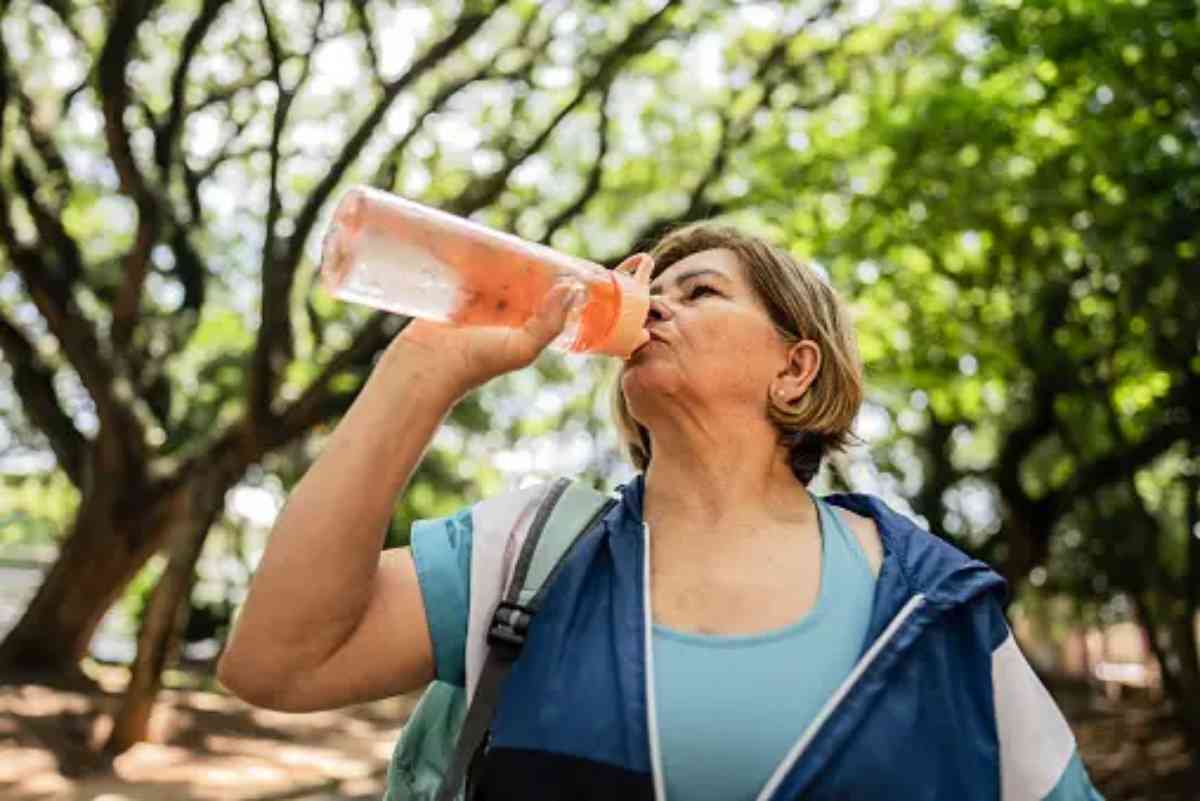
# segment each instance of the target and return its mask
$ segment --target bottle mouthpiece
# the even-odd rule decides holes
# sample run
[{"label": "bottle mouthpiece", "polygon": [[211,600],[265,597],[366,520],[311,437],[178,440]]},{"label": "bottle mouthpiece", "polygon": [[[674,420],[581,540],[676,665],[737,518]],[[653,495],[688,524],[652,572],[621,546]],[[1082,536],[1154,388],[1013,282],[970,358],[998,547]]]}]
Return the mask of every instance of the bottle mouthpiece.
[{"label": "bottle mouthpiece", "polygon": [[649,339],[645,324],[649,311],[649,284],[654,262],[651,258],[645,256],[632,276],[622,272],[610,271],[616,284],[621,302],[616,322],[609,336],[596,348],[595,352],[627,359],[635,350]]}]

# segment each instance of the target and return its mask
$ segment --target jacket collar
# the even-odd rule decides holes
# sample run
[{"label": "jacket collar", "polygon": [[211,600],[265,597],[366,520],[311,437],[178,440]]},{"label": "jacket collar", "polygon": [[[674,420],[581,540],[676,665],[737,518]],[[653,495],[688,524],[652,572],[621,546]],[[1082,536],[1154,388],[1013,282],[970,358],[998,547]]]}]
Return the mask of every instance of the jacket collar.
[{"label": "jacket collar", "polygon": [[[884,553],[884,562],[879,579],[881,592],[877,592],[876,607],[883,601],[891,601],[875,611],[882,617],[891,617],[909,598],[918,593],[925,595],[929,604],[941,610],[961,605],[984,593],[994,592],[1007,596],[1007,583],[984,563],[969,557],[948,543],[916,525],[911,519],[897,512],[876,496],[859,493],[836,493],[821,498],[826,502],[872,519],[876,523]],[[618,487],[620,502],[610,515],[611,530],[640,537],[642,532],[645,486],[645,473],[638,473],[634,478]],[[891,599],[879,598],[881,594],[890,595]]]}]

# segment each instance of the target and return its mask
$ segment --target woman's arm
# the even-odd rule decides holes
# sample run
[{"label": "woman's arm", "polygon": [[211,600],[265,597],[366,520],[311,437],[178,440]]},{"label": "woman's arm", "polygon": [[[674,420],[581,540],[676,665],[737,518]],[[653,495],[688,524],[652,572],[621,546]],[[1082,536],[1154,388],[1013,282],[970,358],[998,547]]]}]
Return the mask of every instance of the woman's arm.
[{"label": "woman's arm", "polygon": [[420,590],[409,549],[380,552],[394,505],[449,410],[469,387],[452,372],[432,362],[429,351],[399,337],[387,348],[357,399],[332,434],[322,453],[292,492],[271,533],[267,547],[218,667],[219,680],[239,697],[260,706],[296,712],[328,707],[413,690],[433,678],[433,657]]},{"label": "woman's arm", "polygon": [[360,394],[336,428],[323,451],[292,492],[269,537],[267,548],[218,666],[218,679],[235,694],[255,705],[287,711],[312,711],[396,694],[418,688],[434,677],[434,657],[421,590],[409,548],[380,552],[393,507],[449,410],[464,394],[499,375],[528,366],[564,328],[571,304],[584,301],[569,283],[560,283],[547,295],[535,316],[518,329],[458,328],[415,320],[388,346]]}]

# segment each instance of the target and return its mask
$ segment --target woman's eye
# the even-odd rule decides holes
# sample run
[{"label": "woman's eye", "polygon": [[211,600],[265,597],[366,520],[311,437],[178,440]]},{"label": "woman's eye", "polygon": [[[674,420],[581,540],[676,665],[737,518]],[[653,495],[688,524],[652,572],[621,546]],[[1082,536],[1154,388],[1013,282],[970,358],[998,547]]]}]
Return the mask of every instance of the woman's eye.
[{"label": "woman's eye", "polygon": [[716,294],[715,290],[708,286],[704,285],[697,285],[689,292],[688,297],[689,300],[700,296],[705,293]]}]

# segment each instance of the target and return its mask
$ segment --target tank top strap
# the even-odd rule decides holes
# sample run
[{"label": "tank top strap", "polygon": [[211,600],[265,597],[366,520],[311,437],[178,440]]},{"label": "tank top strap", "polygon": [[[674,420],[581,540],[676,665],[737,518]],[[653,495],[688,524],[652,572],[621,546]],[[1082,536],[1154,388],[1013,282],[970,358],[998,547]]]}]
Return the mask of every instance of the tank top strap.
[{"label": "tank top strap", "polygon": [[849,562],[857,565],[866,570],[868,575],[873,576],[868,558],[858,538],[849,528],[843,519],[829,503],[814,494],[809,493],[819,511],[823,535],[829,540],[823,544],[823,551],[827,556],[827,562]]}]

